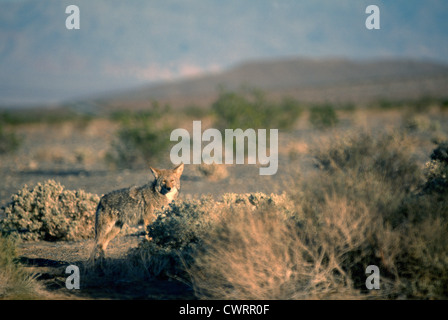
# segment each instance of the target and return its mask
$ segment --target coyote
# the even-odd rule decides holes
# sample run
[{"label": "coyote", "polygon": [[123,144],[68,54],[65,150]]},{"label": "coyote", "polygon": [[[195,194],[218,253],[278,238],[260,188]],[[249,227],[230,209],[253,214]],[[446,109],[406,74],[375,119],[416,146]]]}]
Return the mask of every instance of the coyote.
[{"label": "coyote", "polygon": [[98,254],[100,258],[105,258],[105,252],[109,242],[120,232],[124,224],[134,224],[143,223],[146,231],[146,227],[155,220],[155,211],[165,206],[175,199],[180,191],[180,179],[184,167],[183,163],[171,170],[157,169],[150,167],[151,172],[154,176],[155,180],[152,182],[140,187],[135,186],[110,192],[101,198],[97,207],[95,221],[95,245],[90,259],[95,260]]}]

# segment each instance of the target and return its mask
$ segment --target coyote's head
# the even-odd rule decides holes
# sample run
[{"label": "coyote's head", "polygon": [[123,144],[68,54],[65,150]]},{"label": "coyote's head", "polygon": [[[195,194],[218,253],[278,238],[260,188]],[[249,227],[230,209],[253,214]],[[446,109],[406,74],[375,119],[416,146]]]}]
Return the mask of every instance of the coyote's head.
[{"label": "coyote's head", "polygon": [[184,166],[183,163],[171,170],[167,169],[157,169],[150,167],[151,171],[155,178],[154,184],[155,188],[155,191],[167,197],[169,201],[173,200],[177,195],[180,191],[180,178],[182,174]]}]

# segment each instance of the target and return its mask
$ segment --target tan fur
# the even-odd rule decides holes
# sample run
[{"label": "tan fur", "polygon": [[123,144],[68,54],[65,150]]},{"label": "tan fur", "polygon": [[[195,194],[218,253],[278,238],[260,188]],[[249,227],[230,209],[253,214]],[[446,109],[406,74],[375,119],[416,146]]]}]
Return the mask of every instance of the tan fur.
[{"label": "tan fur", "polygon": [[95,236],[95,245],[91,255],[91,259],[101,258],[105,257],[105,251],[110,241],[117,236],[125,224],[137,224],[143,222],[145,228],[156,219],[155,211],[167,205],[176,198],[180,190],[180,179],[185,165],[181,164],[175,168],[170,170],[150,168],[155,179],[152,183],[139,187],[134,186],[129,188],[114,191],[105,195],[101,198],[96,211]]}]

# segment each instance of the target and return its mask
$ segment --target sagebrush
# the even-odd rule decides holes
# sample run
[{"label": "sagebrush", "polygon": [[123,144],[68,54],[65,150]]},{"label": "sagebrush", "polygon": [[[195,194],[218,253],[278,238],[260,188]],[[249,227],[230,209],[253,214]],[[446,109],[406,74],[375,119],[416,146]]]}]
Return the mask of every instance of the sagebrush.
[{"label": "sagebrush", "polygon": [[93,237],[94,229],[94,213],[99,200],[97,195],[88,193],[82,190],[67,190],[59,183],[53,180],[49,180],[43,183],[39,183],[31,188],[25,185],[22,189],[12,196],[11,200],[6,206],[1,209],[6,217],[0,221],[0,226],[3,232],[25,240],[45,240],[49,241],[62,240],[79,240]]}]

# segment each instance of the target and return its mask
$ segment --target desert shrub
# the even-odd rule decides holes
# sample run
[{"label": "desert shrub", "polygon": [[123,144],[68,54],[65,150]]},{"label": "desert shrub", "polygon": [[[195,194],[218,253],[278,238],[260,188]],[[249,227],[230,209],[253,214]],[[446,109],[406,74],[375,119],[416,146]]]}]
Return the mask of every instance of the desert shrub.
[{"label": "desert shrub", "polygon": [[185,200],[186,201],[175,200],[166,208],[157,213],[157,219],[148,227],[147,232],[152,241],[144,241],[138,247],[129,253],[129,260],[134,261],[137,265],[143,263],[146,267],[149,274],[156,277],[173,276],[180,276],[184,273],[185,265],[191,263],[191,252],[195,250],[199,244],[206,229],[213,223],[214,215],[212,214],[216,209],[216,205],[212,198],[204,196],[199,199]]},{"label": "desert shrub", "polygon": [[353,103],[348,102],[346,103],[341,103],[338,107],[339,110],[347,112],[353,112],[357,111],[357,106]]},{"label": "desert shrub", "polygon": [[435,131],[439,131],[440,129],[440,123],[437,121],[432,121],[428,116],[424,114],[412,113],[413,114],[406,115],[403,119],[403,127],[409,131],[413,132]]},{"label": "desert shrub", "polygon": [[330,104],[324,104],[322,105],[315,106],[310,109],[309,121],[315,128],[322,129],[333,127],[337,124],[339,120],[334,107]]},{"label": "desert shrub", "polygon": [[448,297],[448,253],[446,249],[448,245],[448,152],[448,143],[440,143],[432,153],[424,171],[426,180],[419,193],[407,198],[400,210],[410,223],[400,225],[403,229],[400,244],[402,249],[396,263],[400,267],[401,284],[401,292],[412,298],[437,299]]},{"label": "desert shrub", "polygon": [[[218,223],[211,224],[202,237],[201,245],[193,253],[192,262],[187,270],[198,298],[225,299],[259,299],[372,298],[443,298],[447,296],[447,234],[446,206],[444,215],[406,223],[393,227],[365,198],[351,199],[338,194],[329,195],[324,192],[323,200],[307,190],[296,201],[296,210],[288,213],[279,205],[252,207],[253,195],[246,196],[231,195],[230,200],[233,205],[224,207]],[[367,277],[365,270],[368,265],[378,265],[381,275],[380,290],[366,291],[365,282]],[[321,183],[313,179],[315,184]]]},{"label": "desert shrub", "polygon": [[54,124],[66,122],[76,122],[83,126],[92,120],[93,116],[77,112],[68,105],[60,108],[30,108],[11,110],[7,110],[0,112],[0,119],[4,124],[13,126],[34,124],[39,123]]},{"label": "desert shrub", "polygon": [[[348,208],[365,207],[368,213],[364,220],[369,221],[370,229],[365,235],[362,245],[348,252],[339,260],[342,269],[351,274],[350,279],[355,283],[362,283],[361,279],[365,279],[364,269],[366,264],[374,264],[380,266],[382,283],[387,282],[387,291],[380,290],[388,297],[427,298],[442,298],[447,296],[446,285],[448,278],[446,272],[448,262],[446,248],[448,225],[448,203],[445,196],[440,197],[438,192],[427,191],[429,182],[443,178],[443,167],[436,158],[443,158],[444,152],[443,146],[435,150],[432,155],[433,161],[429,166],[425,175],[426,184],[418,164],[412,154],[411,142],[406,137],[386,134],[378,137],[364,134],[344,139],[328,148],[317,152],[317,164],[322,171],[308,183],[301,187],[302,193],[297,195],[297,201],[307,217],[319,217],[326,214],[328,206],[337,199],[336,203],[342,199],[348,201]],[[350,232],[356,234],[359,230],[353,227]],[[328,210],[340,214],[342,210]],[[331,234],[330,228],[323,234]],[[351,223],[354,219],[345,219]],[[349,238],[347,233],[343,238]]]},{"label": "desert shrub", "polygon": [[287,97],[278,103],[269,102],[261,91],[253,89],[240,92],[231,92],[223,91],[218,98],[212,105],[212,109],[216,115],[216,127],[222,130],[227,129],[235,129],[239,128],[244,130],[249,128],[256,129],[291,129],[302,113],[303,109],[301,105],[295,100]]},{"label": "desert shrub", "polygon": [[341,294],[346,280],[346,275],[338,271],[339,267],[335,259],[331,259],[321,247],[310,242],[316,234],[312,238],[310,233],[312,229],[298,229],[296,223],[286,217],[280,209],[274,206],[252,210],[246,207],[239,207],[231,208],[219,225],[209,231],[204,241],[205,244],[195,257],[195,262],[189,270],[196,293],[200,298],[223,299],[297,299],[327,297],[336,289]]},{"label": "desert shrub", "polygon": [[395,226],[388,222],[388,217],[384,217],[373,209],[368,207],[363,200],[348,202],[342,198],[327,198],[318,217],[326,222],[321,224],[319,243],[328,247],[327,252],[332,253],[341,268],[349,277],[347,283],[364,293],[368,293],[364,285],[366,277],[365,272],[366,265],[377,265],[381,273],[381,291],[374,293],[386,298],[394,298],[398,297],[434,299],[446,298],[448,293],[447,287],[448,279],[448,256],[446,249],[448,238],[447,234],[448,228],[446,202],[444,207],[436,205],[423,198],[413,201],[407,215],[421,217],[417,219],[410,219]]},{"label": "desert shrub", "polygon": [[120,168],[138,168],[147,167],[148,163],[157,162],[162,156],[170,144],[170,133],[173,129],[162,121],[163,115],[168,111],[168,107],[160,108],[156,103],[150,110],[138,112],[121,112],[113,114],[112,118],[121,123],[121,128],[118,130],[116,138],[112,143],[112,145],[106,156],[106,161],[113,166]]},{"label": "desert shrub", "polygon": [[413,141],[405,135],[394,133],[387,133],[377,136],[367,133],[356,133],[330,143],[330,147],[315,151],[316,166],[326,174],[317,176],[317,188],[307,185],[303,187],[315,193],[315,197],[324,203],[323,194],[335,194],[346,198],[351,201],[362,202],[373,212],[384,218],[387,222],[396,227],[408,218],[406,212],[402,210],[403,203],[419,190],[424,180],[422,171],[413,153]]},{"label": "desert shrub", "polygon": [[448,110],[448,99],[444,99],[440,101],[439,102],[439,107],[441,111],[443,111]]},{"label": "desert shrub", "polygon": [[384,99],[380,99],[380,100],[373,103],[371,105],[372,108],[378,108],[382,110],[388,110],[400,108],[403,106],[403,102],[397,101],[393,101]]},{"label": "desert shrub", "polygon": [[238,206],[238,205],[254,209],[256,208],[273,207],[277,208],[284,214],[286,218],[290,218],[295,217],[296,212],[295,209],[294,202],[290,199],[288,195],[284,193],[280,195],[276,194],[267,194],[259,192],[254,193],[246,193],[242,194],[230,193],[224,194],[222,197],[222,201],[227,207]]},{"label": "desert shrub", "polygon": [[423,187],[423,192],[426,194],[434,194],[442,196],[446,195],[448,191],[448,142],[442,142],[438,144],[437,149],[434,149],[430,157],[432,159],[426,163],[424,172],[426,181]]},{"label": "desert shrub", "polygon": [[284,97],[278,105],[268,110],[271,112],[270,117],[273,120],[278,123],[278,129],[291,129],[294,125],[303,112],[303,108],[299,102],[292,98]]},{"label": "desert shrub", "polygon": [[446,142],[441,142],[436,149],[434,149],[430,157],[431,157],[432,160],[441,162],[442,163],[446,165],[447,163],[448,165],[448,141],[444,141]]},{"label": "desert shrub", "polygon": [[[241,92],[232,92],[222,91],[217,100],[212,104],[212,110],[215,116],[215,121],[214,126],[220,130],[224,136],[226,129],[239,129],[243,130],[251,129],[255,130],[260,129],[268,129],[288,130],[292,129],[302,113],[303,109],[300,103],[293,99],[289,98],[285,98],[280,102],[271,102],[267,100],[263,92],[255,89],[250,90],[244,90]],[[245,144],[244,156],[248,156],[247,144]],[[233,143],[233,152],[236,153],[236,143]],[[257,145],[260,141],[256,140]],[[268,143],[267,147],[270,147]]]},{"label": "desert shrub", "polygon": [[37,298],[37,285],[33,277],[26,273],[19,263],[16,251],[16,246],[14,241],[11,237],[2,236],[0,233],[0,299],[30,299]]},{"label": "desert shrub", "polygon": [[[198,199],[184,200],[176,200],[168,207],[158,213],[155,222],[147,228],[148,234],[153,240],[144,242],[136,249],[131,251],[129,259],[139,263],[143,262],[150,274],[154,276],[173,276],[186,277],[186,271],[193,261],[193,254],[203,245],[203,241],[210,229],[216,226],[229,209],[233,207],[247,207],[252,210],[257,207],[278,204],[279,208],[290,208],[292,202],[287,199],[286,195],[267,195],[259,193],[256,194],[225,194],[220,201],[216,201],[206,195]],[[285,215],[290,213],[285,211]]]},{"label": "desert shrub", "polygon": [[427,113],[431,106],[441,102],[440,99],[437,99],[429,97],[422,97],[418,99],[404,100],[388,100],[382,99],[372,104],[372,107],[377,108],[384,110],[401,109],[405,109],[413,113]]},{"label": "desert shrub", "polygon": [[347,173],[358,175],[360,184],[367,179],[362,178],[362,174],[371,174],[377,176],[377,178],[393,184],[393,187],[408,192],[416,189],[421,183],[423,178],[422,173],[413,153],[413,142],[409,137],[401,133],[386,133],[375,136],[369,133],[363,132],[360,133],[356,132],[341,138],[334,139],[327,148],[322,148],[314,152],[315,163],[318,168],[331,174],[342,173]]},{"label": "desert shrub", "polygon": [[[362,298],[361,291],[365,289],[366,267],[372,264],[380,266],[382,278],[380,296],[384,298],[395,293],[396,288],[394,282],[397,270],[394,260],[400,251],[400,234],[389,226],[362,201],[350,200],[342,196],[324,194],[323,200],[316,198],[315,194],[305,191],[292,207],[289,201],[276,202],[283,196],[268,197],[262,206],[250,207],[260,199],[266,199],[264,194],[234,195],[229,196],[230,203],[240,204],[227,207],[219,223],[212,226],[204,237],[203,244],[194,257],[194,262],[189,270],[196,293],[200,298],[223,299],[271,299]],[[306,201],[313,206],[316,210],[306,210]],[[377,292],[370,292],[372,296],[378,296]]]},{"label": "desert shrub", "polygon": [[211,113],[210,109],[201,107],[195,105],[191,105],[189,106],[188,106],[183,109],[183,113],[188,117],[193,117],[191,118],[200,119],[209,116]]},{"label": "desert shrub", "polygon": [[73,191],[71,190],[65,190],[61,184],[52,180],[43,183],[39,183],[35,186],[31,188],[25,185],[22,189],[12,196],[11,202],[1,209],[6,217],[0,223],[1,229],[6,232],[25,240],[77,240],[93,237],[94,219],[94,213],[99,200],[97,195],[87,193],[82,190]]},{"label": "desert shrub", "polygon": [[0,155],[8,153],[17,150],[21,143],[21,139],[18,137],[16,133],[12,132],[6,132],[1,122],[0,124]]},{"label": "desert shrub", "polygon": [[430,192],[436,191],[442,194],[448,192],[448,164],[436,160],[432,160],[426,163],[426,170],[425,175],[426,173],[427,180],[425,184],[425,191]]}]

